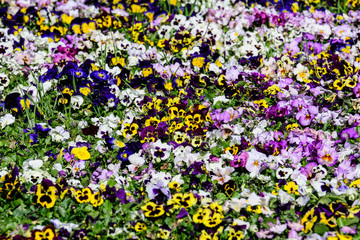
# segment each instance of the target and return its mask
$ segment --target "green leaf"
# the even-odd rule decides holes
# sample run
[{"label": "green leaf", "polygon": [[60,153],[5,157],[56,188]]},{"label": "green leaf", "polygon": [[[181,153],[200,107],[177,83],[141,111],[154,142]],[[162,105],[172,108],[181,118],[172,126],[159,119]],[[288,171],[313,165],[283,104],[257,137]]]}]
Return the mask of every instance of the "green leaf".
[{"label": "green leaf", "polygon": [[92,205],[90,204],[89,204],[83,209],[87,212],[90,212],[94,210]]},{"label": "green leaf", "polygon": [[110,200],[106,199],[103,204],[103,212],[108,212],[106,213],[111,212],[112,208],[112,204]]},{"label": "green leaf", "polygon": [[320,235],[321,237],[325,232],[329,231],[329,229],[326,225],[321,223],[317,223],[314,228],[314,232]]},{"label": "green leaf", "polygon": [[56,169],[52,169],[50,173],[53,177],[56,177],[58,175],[58,171]]},{"label": "green leaf", "polygon": [[222,108],[223,105],[222,102],[219,101],[218,100],[214,106],[214,109],[218,109]]},{"label": "green leaf", "polygon": [[22,210],[24,210],[23,206],[19,206],[18,208],[13,211],[13,215],[15,218],[20,220],[23,216],[24,215],[24,211]]},{"label": "green leaf", "polygon": [[328,204],[331,202],[331,198],[330,200],[329,198],[325,196],[326,197],[321,197],[318,202],[319,203],[327,205]]},{"label": "green leaf", "polygon": [[66,211],[63,207],[59,206],[56,206],[55,208],[58,213],[59,213],[61,217],[65,218],[66,216]]},{"label": "green leaf", "polygon": [[340,216],[337,220],[337,223],[339,227],[348,226],[355,225],[359,222],[359,218],[358,217],[350,218],[340,218]]},{"label": "green leaf", "polygon": [[217,198],[222,200],[226,200],[227,198],[226,194],[222,193],[218,193],[216,196]]},{"label": "green leaf", "polygon": [[110,179],[107,183],[110,188],[114,186],[114,184],[115,186],[117,182],[113,179]]},{"label": "green leaf", "polygon": [[103,226],[103,224],[101,222],[97,221],[94,226],[94,233],[97,234],[103,231],[103,230],[105,226]]},{"label": "green leaf", "polygon": [[165,219],[165,223],[169,226],[171,226],[173,220],[171,219],[173,218],[168,217]]},{"label": "green leaf", "polygon": [[357,236],[353,236],[352,240],[360,240],[360,235],[355,235]]},{"label": "green leaf", "polygon": [[241,196],[239,192],[235,192],[234,194],[233,192],[232,198],[241,198]]}]

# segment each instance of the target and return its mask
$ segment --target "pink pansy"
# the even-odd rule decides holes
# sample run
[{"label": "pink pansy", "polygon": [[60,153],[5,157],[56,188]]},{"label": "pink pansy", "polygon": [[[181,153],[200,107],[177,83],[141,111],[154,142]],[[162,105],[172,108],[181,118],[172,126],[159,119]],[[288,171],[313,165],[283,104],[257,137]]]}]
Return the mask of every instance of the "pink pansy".
[{"label": "pink pansy", "polygon": [[318,151],[317,150],[318,156],[318,158],[317,159],[319,164],[330,166],[328,167],[334,166],[338,158],[338,156],[337,152],[335,148],[329,145],[325,144],[324,143]]},{"label": "pink pansy", "polygon": [[236,155],[235,154],[234,159],[235,160],[231,161],[231,166],[235,168],[241,167],[245,167],[247,162],[248,157],[249,159],[249,154],[245,151],[240,154],[241,155]]}]

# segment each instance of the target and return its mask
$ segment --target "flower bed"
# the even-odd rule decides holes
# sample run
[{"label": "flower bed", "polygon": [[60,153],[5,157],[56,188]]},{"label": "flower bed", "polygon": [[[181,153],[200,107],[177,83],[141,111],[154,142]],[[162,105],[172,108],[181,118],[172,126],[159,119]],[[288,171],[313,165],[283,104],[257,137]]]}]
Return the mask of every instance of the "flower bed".
[{"label": "flower bed", "polygon": [[360,3],[356,0],[340,1],[230,1],[154,0],[150,1],[46,0],[14,0],[0,3],[0,239],[258,239],[263,238],[286,239],[359,239],[360,137],[360,86],[359,77],[360,55]]}]

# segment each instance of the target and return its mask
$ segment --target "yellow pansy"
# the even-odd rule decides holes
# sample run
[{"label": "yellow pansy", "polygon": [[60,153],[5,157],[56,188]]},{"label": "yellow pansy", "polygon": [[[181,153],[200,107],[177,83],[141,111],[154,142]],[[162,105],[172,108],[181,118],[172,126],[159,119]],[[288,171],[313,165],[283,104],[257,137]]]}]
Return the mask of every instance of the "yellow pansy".
[{"label": "yellow pansy", "polygon": [[82,146],[84,147],[74,148],[72,149],[71,154],[73,154],[80,160],[86,160],[90,159],[90,152],[89,154],[88,149],[86,146]]}]

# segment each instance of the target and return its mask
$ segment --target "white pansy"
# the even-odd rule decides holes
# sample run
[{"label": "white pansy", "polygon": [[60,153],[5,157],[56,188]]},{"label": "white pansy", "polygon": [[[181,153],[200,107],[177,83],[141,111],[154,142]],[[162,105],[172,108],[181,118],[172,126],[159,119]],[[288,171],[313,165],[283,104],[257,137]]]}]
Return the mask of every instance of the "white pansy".
[{"label": "white pansy", "polygon": [[15,121],[15,117],[9,113],[4,116],[0,117],[0,124],[2,129],[3,129],[7,126],[13,124]]}]

